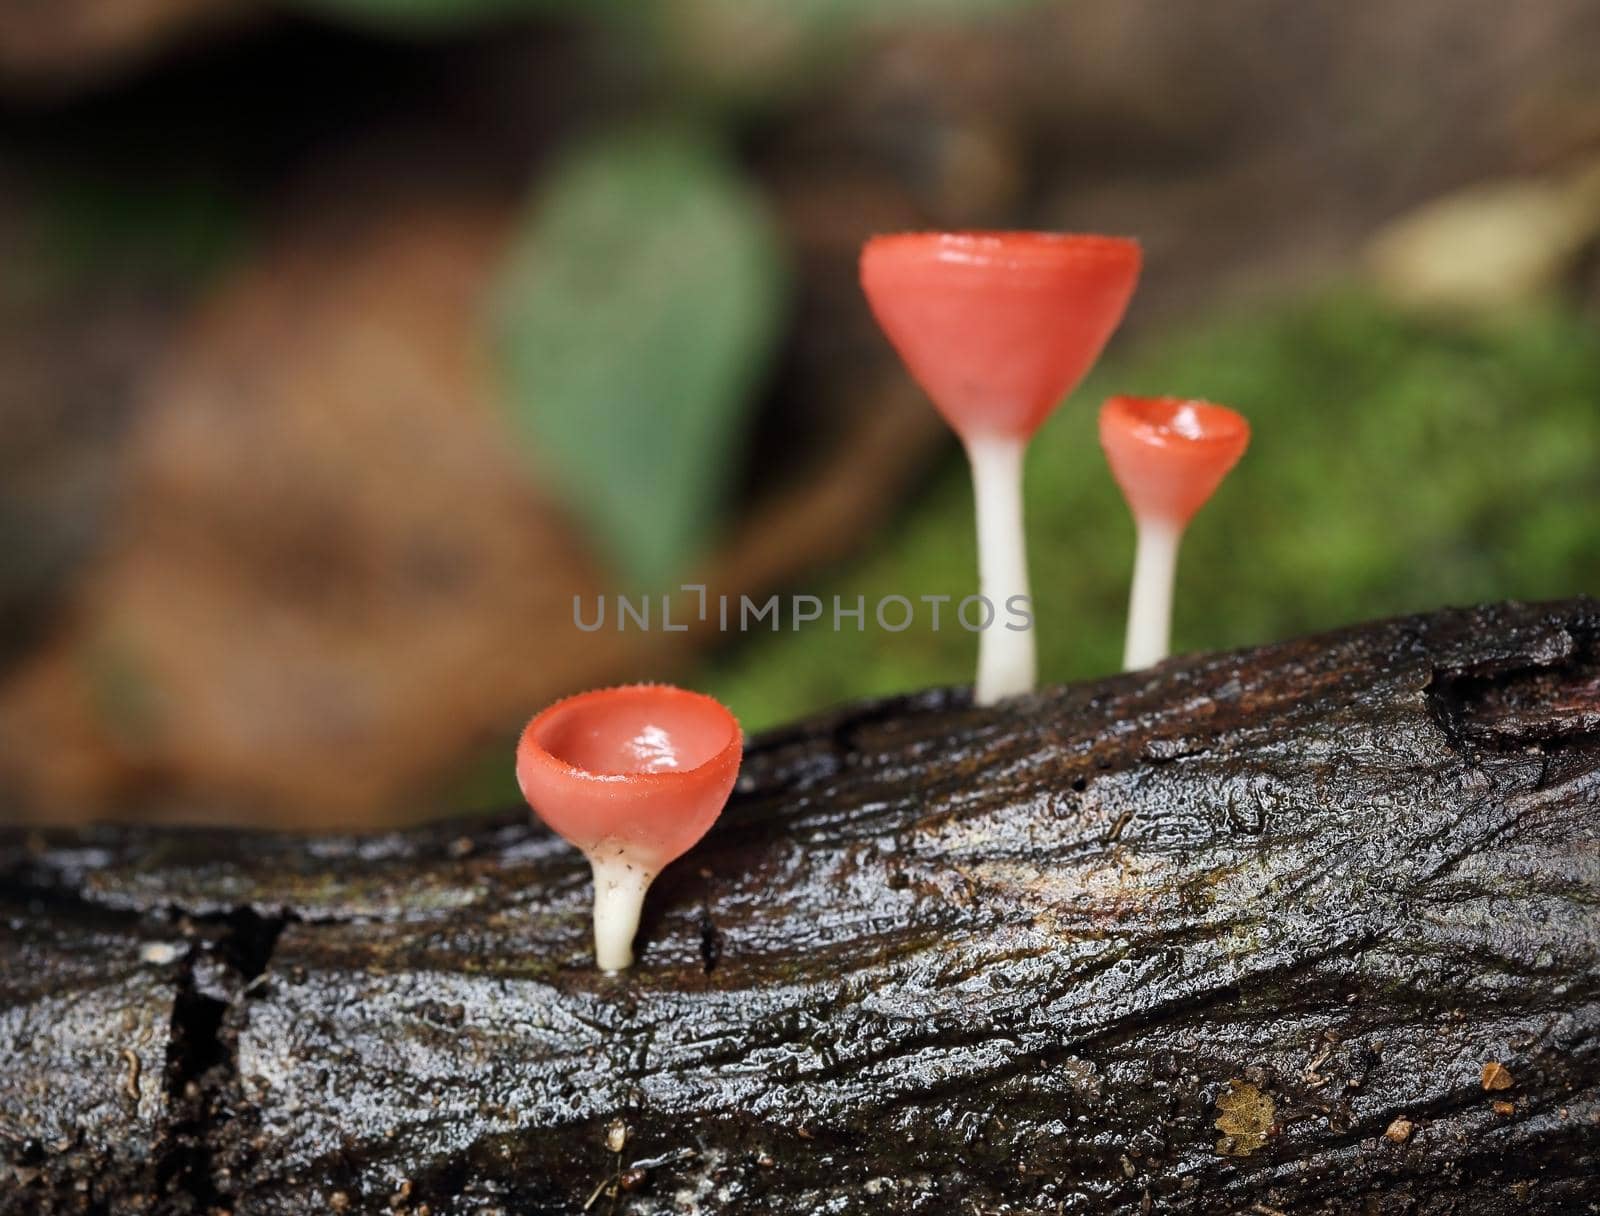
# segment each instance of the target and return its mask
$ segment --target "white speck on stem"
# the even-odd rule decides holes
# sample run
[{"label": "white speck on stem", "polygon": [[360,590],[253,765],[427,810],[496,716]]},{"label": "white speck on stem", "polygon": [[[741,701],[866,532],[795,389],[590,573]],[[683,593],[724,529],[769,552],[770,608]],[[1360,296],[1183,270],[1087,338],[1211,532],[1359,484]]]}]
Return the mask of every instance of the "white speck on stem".
[{"label": "white speck on stem", "polygon": [[594,884],[594,934],[597,965],[604,971],[613,972],[628,969],[633,963],[632,942],[637,932],[644,898],[655,872],[635,862],[625,853],[618,854],[614,849],[605,848],[589,856]]},{"label": "white speck on stem", "polygon": [[1035,641],[1031,630],[1009,630],[1002,625],[1010,598],[1030,596],[1023,522],[1022,475],[1026,440],[999,434],[969,437],[964,441],[973,479],[981,594],[989,601],[994,614],[989,627],[980,632],[975,700],[978,705],[990,705],[1003,698],[1032,691],[1036,678]]},{"label": "white speck on stem", "polygon": [[1184,527],[1167,520],[1147,519],[1138,521],[1135,565],[1130,596],[1124,662],[1125,670],[1143,669],[1165,659],[1170,652],[1172,602],[1179,547]]}]

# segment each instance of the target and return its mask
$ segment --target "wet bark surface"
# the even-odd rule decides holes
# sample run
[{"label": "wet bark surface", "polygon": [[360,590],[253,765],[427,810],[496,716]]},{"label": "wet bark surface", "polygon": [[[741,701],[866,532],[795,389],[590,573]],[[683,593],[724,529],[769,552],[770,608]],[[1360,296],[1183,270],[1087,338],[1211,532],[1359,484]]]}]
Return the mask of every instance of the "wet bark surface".
[{"label": "wet bark surface", "polygon": [[364,839],[126,829],[0,836],[0,1213],[601,1212],[1585,1212],[1600,1202],[1600,604],[1583,601],[1444,612],[1057,689],[982,711],[943,691],[849,708],[752,741],[733,804],[703,845],[660,877],[649,899],[634,972],[609,978],[591,969],[586,865],[519,813]]}]

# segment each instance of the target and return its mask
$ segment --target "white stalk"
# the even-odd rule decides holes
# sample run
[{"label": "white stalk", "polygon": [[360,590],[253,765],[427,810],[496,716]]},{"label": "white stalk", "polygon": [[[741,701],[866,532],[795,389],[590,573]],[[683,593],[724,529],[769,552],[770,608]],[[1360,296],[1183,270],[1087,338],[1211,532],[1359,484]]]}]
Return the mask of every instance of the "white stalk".
[{"label": "white stalk", "polygon": [[618,855],[615,842],[602,846],[607,855],[590,854],[589,858],[594,882],[594,909],[593,914],[596,961],[599,968],[609,973],[628,969],[633,963],[632,942],[638,930],[644,897],[655,875],[624,854]]},{"label": "white stalk", "polygon": [[1036,677],[1035,641],[1031,630],[1008,630],[1008,600],[1030,596],[1023,527],[1022,472],[1026,440],[1002,436],[978,436],[965,441],[974,486],[981,595],[988,601],[992,613],[988,627],[980,632],[975,700],[978,705],[990,705],[1001,699],[1033,690]]},{"label": "white stalk", "polygon": [[1179,547],[1184,527],[1167,520],[1149,519],[1137,521],[1137,546],[1128,617],[1124,663],[1125,670],[1141,669],[1162,661],[1170,652],[1172,602]]}]

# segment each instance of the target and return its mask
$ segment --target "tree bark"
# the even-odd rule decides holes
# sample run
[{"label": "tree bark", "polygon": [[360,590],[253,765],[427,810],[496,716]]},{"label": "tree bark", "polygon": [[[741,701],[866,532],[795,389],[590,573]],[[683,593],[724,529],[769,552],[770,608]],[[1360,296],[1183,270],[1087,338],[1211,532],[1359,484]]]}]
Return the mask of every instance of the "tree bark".
[{"label": "tree bark", "polygon": [[517,813],[362,839],[127,829],[0,837],[0,1212],[460,1213],[1167,1212],[1588,1212],[1600,1198],[1600,604],[1581,601],[1443,612],[1041,692],[981,711],[950,691],[850,707],[752,742],[733,803],[709,837],[651,890],[633,972],[610,978],[591,969],[586,863]]}]

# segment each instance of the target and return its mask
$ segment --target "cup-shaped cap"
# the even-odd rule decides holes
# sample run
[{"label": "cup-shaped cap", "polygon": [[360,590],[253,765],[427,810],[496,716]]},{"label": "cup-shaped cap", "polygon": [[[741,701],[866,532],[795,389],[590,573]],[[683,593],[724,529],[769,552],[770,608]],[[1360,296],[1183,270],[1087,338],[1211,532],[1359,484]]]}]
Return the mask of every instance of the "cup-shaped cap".
[{"label": "cup-shaped cap", "polygon": [[1208,499],[1247,448],[1251,432],[1245,417],[1225,406],[1173,397],[1143,398],[1120,396],[1107,400],[1100,414],[1100,436],[1110,467],[1135,517],[1185,525]]},{"label": "cup-shaped cap", "polygon": [[965,438],[988,434],[1029,438],[1056,405],[1083,378],[1122,319],[1142,265],[1139,245],[1133,240],[1105,236],[1021,232],[902,233],[871,238],[863,248],[860,269],[862,285],[874,315],[909,370],[953,428]]},{"label": "cup-shaped cap", "polygon": [[588,692],[557,702],[533,718],[523,732],[517,750],[517,776],[522,792],[537,815],[553,830],[592,857],[600,849],[624,850],[634,863],[654,871],[686,852],[704,835],[723,809],[734,785],[742,753],[741,730],[731,713],[711,697],[666,685],[634,685]]}]

